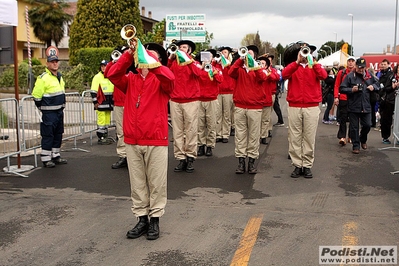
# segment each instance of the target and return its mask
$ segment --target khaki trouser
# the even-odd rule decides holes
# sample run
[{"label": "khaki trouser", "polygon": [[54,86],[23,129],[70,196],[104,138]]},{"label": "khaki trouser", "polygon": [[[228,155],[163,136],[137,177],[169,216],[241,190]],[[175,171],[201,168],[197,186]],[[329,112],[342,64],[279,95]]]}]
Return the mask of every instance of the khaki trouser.
[{"label": "khaki trouser", "polygon": [[127,144],[126,146],[128,167],[130,180],[131,192],[131,197],[133,202],[132,211],[136,217],[147,215],[151,217],[159,217],[164,214],[164,210],[167,200],[167,179],[168,157],[168,146],[149,146],[131,145]]},{"label": "khaki trouser", "polygon": [[317,106],[315,107],[302,108],[294,107],[287,107],[288,112],[289,130],[288,129],[289,152],[293,165],[297,167],[303,167],[312,168],[314,160],[315,140],[317,129],[320,111],[319,107]]},{"label": "khaki trouser", "polygon": [[199,106],[198,125],[198,145],[200,146],[204,145],[214,148],[216,141],[216,114],[218,107],[218,100],[212,100],[214,101],[200,102]]},{"label": "khaki trouser", "polygon": [[[272,96],[272,103],[270,115],[268,127],[268,131],[272,131],[273,129],[273,124],[271,116],[272,116],[273,111],[273,107],[275,100],[276,96],[274,93]],[[265,135],[268,136],[268,135],[269,134]]]},{"label": "khaki trouser", "polygon": [[234,117],[235,121],[235,157],[249,157],[254,159],[258,159],[259,155],[260,137],[260,126],[262,113],[262,109],[246,109],[235,107]]},{"label": "khaki trouser", "polygon": [[115,120],[117,139],[118,137],[116,151],[119,157],[121,157],[125,158],[126,156],[126,146],[124,142],[123,123],[123,115],[124,107],[122,106],[114,106],[114,118]]},{"label": "khaki trouser", "polygon": [[183,160],[187,157],[197,158],[198,125],[198,121],[199,101],[197,101],[186,103],[177,103],[170,100],[170,111],[173,130],[174,146],[174,157],[178,160]]},{"label": "khaki trouser", "polygon": [[218,96],[219,110],[217,118],[217,132],[216,137],[219,138],[229,138],[230,134],[232,116],[234,116],[231,114],[234,114],[232,94],[219,94]]},{"label": "khaki trouser", "polygon": [[270,120],[271,118],[271,113],[273,109],[273,107],[271,106],[267,106],[262,109],[261,124],[260,138],[264,138],[268,137],[269,125],[272,124]]}]

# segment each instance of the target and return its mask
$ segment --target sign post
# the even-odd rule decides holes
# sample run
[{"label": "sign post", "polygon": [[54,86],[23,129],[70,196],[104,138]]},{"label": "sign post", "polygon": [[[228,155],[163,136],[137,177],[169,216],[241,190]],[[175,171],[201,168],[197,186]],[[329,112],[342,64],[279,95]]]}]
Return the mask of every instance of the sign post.
[{"label": "sign post", "polygon": [[166,15],[166,41],[170,42],[173,40],[178,40],[187,39],[198,43],[205,42],[206,33],[205,20],[205,14],[177,14],[173,15]]}]

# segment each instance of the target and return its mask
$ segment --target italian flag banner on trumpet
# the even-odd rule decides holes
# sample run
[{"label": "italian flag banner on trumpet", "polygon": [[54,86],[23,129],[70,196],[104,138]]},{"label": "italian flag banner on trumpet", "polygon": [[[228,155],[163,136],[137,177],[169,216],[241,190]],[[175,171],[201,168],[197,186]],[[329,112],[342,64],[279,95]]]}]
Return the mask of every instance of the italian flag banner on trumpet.
[{"label": "italian flag banner on trumpet", "polygon": [[193,62],[193,59],[186,53],[182,51],[178,50],[177,50],[175,55],[178,65],[182,66],[187,65]]},{"label": "italian flag banner on trumpet", "polygon": [[226,67],[230,65],[230,61],[227,59],[222,55],[221,58],[221,65],[224,67]]},{"label": "italian flag banner on trumpet", "polygon": [[261,69],[261,67],[248,52],[245,59],[245,64],[246,68],[250,71],[252,71],[256,70]]},{"label": "italian flag banner on trumpet", "polygon": [[162,65],[156,57],[152,54],[147,52],[147,51],[139,39],[135,39],[137,40],[137,46],[134,53],[134,57],[135,63],[137,68],[147,68],[149,69],[156,68]]}]

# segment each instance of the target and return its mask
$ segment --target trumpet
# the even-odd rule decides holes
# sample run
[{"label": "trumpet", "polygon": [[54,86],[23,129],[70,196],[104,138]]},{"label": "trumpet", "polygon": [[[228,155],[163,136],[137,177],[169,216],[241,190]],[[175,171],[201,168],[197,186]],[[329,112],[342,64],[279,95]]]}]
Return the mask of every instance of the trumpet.
[{"label": "trumpet", "polygon": [[137,32],[135,26],[131,24],[126,24],[121,30],[120,34],[122,38],[123,39],[127,40],[128,46],[131,47],[133,46],[134,49],[134,44],[131,42],[132,40],[135,36]]},{"label": "trumpet", "polygon": [[248,54],[248,50],[247,47],[243,46],[238,49],[238,54],[240,57],[244,57]]},{"label": "trumpet", "polygon": [[113,61],[116,61],[121,57],[122,53],[120,51],[116,50],[114,50],[111,54],[111,59],[112,57]]},{"label": "trumpet", "polygon": [[309,47],[308,46],[304,46],[300,49],[300,53],[302,57],[308,57],[306,56],[310,55],[311,51]]},{"label": "trumpet", "polygon": [[178,49],[178,46],[175,44],[173,43],[169,45],[167,51],[171,54],[175,54]]},{"label": "trumpet", "polygon": [[208,63],[204,65],[204,69],[207,73],[208,72],[212,70],[212,65]]},{"label": "trumpet", "polygon": [[218,51],[215,56],[214,60],[217,62],[220,62],[222,56],[223,56],[221,52]]}]

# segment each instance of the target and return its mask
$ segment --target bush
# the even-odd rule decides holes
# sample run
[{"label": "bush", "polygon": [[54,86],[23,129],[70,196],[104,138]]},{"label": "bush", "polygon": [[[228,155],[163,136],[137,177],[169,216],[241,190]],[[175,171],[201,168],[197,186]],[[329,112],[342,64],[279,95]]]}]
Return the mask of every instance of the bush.
[{"label": "bush", "polygon": [[65,82],[65,88],[76,90],[80,91],[78,92],[80,93],[86,90],[85,82],[84,78],[84,74],[87,70],[87,68],[82,64],[80,64],[70,70],[63,73],[63,78]]},{"label": "bush", "polygon": [[[41,65],[42,65],[41,61],[40,60],[36,58],[32,58],[31,61],[32,66]],[[29,61],[30,60],[27,59],[23,60],[23,62],[29,65]]]}]

